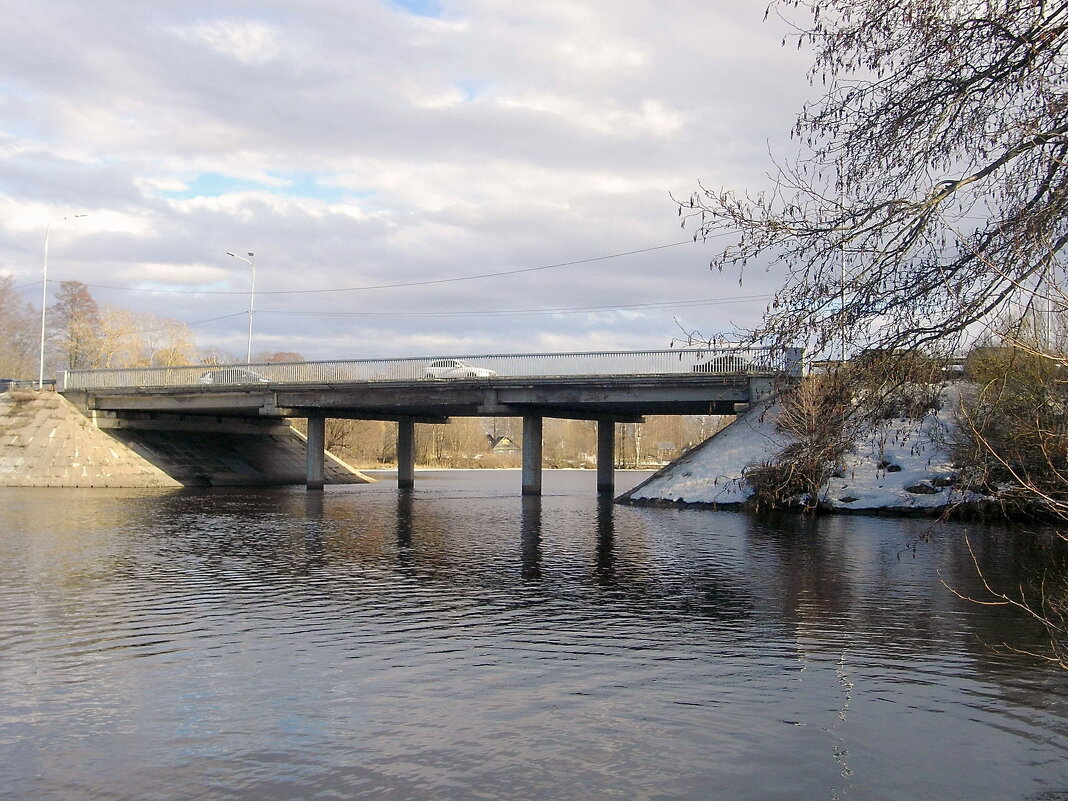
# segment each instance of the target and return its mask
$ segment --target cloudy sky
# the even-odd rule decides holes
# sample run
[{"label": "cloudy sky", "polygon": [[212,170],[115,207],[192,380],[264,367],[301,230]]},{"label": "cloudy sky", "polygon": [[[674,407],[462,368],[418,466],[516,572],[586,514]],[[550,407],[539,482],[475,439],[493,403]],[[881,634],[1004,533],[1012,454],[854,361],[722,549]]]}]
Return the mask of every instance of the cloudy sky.
[{"label": "cloudy sky", "polygon": [[710,334],[753,322],[778,282],[775,275],[719,275],[708,270],[715,243],[694,244],[679,224],[671,194],[684,198],[701,182],[711,187],[760,187],[771,167],[770,154],[790,155],[789,128],[809,89],[806,54],[781,45],[785,24],[764,18],[764,0],[540,0],[524,3],[489,0],[68,0],[0,0],[0,270],[39,305],[46,229],[50,291],[60,279],[86,282],[97,300],[190,323],[200,345],[245,355],[251,269],[226,253],[256,254],[254,351],[291,350],[316,359],[666,347],[682,325]]}]

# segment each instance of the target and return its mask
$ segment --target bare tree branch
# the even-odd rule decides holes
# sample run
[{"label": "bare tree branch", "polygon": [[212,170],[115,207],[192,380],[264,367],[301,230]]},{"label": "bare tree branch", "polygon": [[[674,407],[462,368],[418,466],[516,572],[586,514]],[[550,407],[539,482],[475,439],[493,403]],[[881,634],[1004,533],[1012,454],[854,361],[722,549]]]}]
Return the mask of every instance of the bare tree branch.
[{"label": "bare tree branch", "polygon": [[828,84],[822,100],[800,111],[794,132],[806,153],[781,167],[772,186],[752,195],[702,186],[678,206],[685,223],[696,224],[697,240],[732,233],[734,242],[712,260],[712,267],[748,270],[755,264],[784,271],[784,285],[749,338],[777,345],[808,342],[819,350],[843,335],[858,348],[912,346],[956,339],[972,324],[991,319],[1049,272],[1063,273],[1061,254],[1068,243],[1068,63],[1068,2],[960,0],[936,5],[920,0],[774,0],[768,12],[809,14],[809,24],[798,27],[797,40],[814,48],[812,78]]}]

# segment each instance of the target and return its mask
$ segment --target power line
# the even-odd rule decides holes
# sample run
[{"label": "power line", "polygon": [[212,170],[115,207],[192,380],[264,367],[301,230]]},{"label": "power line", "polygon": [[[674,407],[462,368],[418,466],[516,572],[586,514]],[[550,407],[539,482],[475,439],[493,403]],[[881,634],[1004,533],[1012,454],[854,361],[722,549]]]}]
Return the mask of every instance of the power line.
[{"label": "power line", "polygon": [[[257,291],[257,295],[289,295],[365,291],[434,285],[495,278],[581,265],[647,253],[694,243],[692,239],[683,241],[659,245],[606,255],[544,265],[472,275],[374,285],[320,289],[280,290],[267,290]],[[218,295],[247,295],[249,290],[213,290],[159,289],[97,284],[86,284],[89,288],[121,291],[151,293],[197,294]]]},{"label": "power line", "polygon": [[362,311],[329,312],[314,310],[308,311],[263,309],[256,313],[290,316],[343,317],[424,317],[431,318],[454,317],[499,316],[526,316],[585,313],[691,307],[734,304],[771,299],[773,294],[760,294],[730,298],[710,298],[603,306],[569,307],[534,309],[491,310],[469,311],[404,311],[384,312]]},{"label": "power line", "polygon": [[[676,308],[743,303],[771,298],[770,293],[729,298],[710,298],[603,306],[568,307],[537,309],[458,311],[333,312],[284,310],[262,310],[257,313],[293,316],[346,317],[419,317],[432,318],[498,316],[526,316],[650,310],[664,308]],[[642,248],[606,255],[544,265],[471,275],[385,284],[327,289],[275,290],[259,291],[260,295],[296,295],[379,290],[434,285],[503,277],[593,263],[667,249],[693,243],[692,238],[687,240]],[[91,288],[133,292],[208,295],[248,295],[248,290],[209,290],[161,289],[95,284],[85,284]],[[190,327],[242,316],[248,313],[243,311],[184,323]],[[41,284],[37,281],[15,288],[20,290]]]},{"label": "power line", "polygon": [[183,323],[188,326],[192,326],[238,317],[242,317],[248,315],[247,311],[238,312],[195,321],[187,322]]}]

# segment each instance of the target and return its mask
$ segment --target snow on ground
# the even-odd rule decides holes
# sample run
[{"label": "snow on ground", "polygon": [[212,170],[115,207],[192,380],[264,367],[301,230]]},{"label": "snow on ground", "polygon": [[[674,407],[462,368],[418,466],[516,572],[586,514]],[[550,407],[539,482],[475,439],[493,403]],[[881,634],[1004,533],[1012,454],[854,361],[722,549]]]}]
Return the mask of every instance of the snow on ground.
[{"label": "snow on ground", "polygon": [[[954,388],[943,390],[941,409],[920,419],[894,419],[885,421],[861,436],[844,462],[840,475],[825,487],[823,499],[828,506],[845,510],[933,509],[965,499],[949,485],[957,474],[945,443],[953,427],[960,396]],[[770,458],[791,442],[788,436],[775,430],[776,406],[762,403],[627,495],[633,501],[661,501],[723,505],[744,503],[753,492],[741,475],[746,466]]]},{"label": "snow on ground", "polygon": [[723,505],[743,503],[751,496],[751,490],[741,478],[743,467],[769,457],[789,444],[790,438],[774,429],[775,405],[759,404],[740,416],[731,424],[632,491],[627,497],[633,500],[652,500]]}]

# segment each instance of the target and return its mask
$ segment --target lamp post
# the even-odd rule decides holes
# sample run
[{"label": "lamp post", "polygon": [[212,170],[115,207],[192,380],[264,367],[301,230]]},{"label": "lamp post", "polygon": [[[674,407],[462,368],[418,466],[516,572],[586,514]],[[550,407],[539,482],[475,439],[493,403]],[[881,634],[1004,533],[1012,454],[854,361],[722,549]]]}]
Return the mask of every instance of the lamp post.
[{"label": "lamp post", "polygon": [[[41,322],[38,390],[43,389],[44,380],[45,346],[48,269],[49,236],[51,227],[54,223],[50,223],[46,228],[44,244]],[[87,214],[77,214],[64,217],[56,222],[83,217]]]},{"label": "lamp post", "polygon": [[251,364],[252,337],[253,327],[254,304],[256,273],[254,257],[254,252],[248,252],[248,259],[230,251],[226,254],[247,263],[251,266],[251,286],[249,312],[248,343],[247,347],[246,364]]}]

